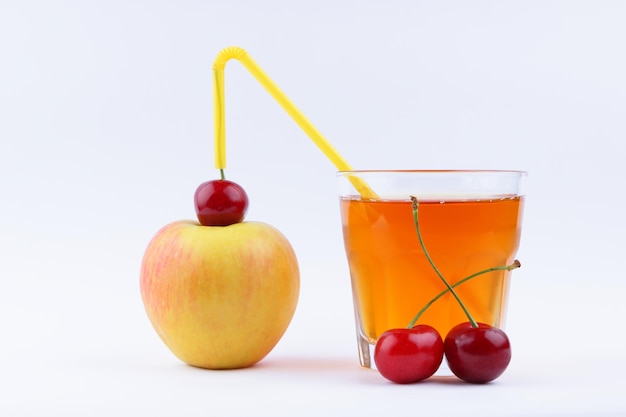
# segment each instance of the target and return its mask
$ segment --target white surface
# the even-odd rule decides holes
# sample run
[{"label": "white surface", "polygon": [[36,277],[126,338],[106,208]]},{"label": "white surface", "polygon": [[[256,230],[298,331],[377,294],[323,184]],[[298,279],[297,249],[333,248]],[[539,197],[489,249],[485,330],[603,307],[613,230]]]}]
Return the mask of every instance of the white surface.
[{"label": "white surface", "polygon": [[[623,254],[625,225],[623,210],[626,102],[625,3],[604,1],[444,2],[394,1],[249,2],[0,1],[0,329],[0,415],[242,415],[464,415],[616,416],[626,414],[625,371]],[[163,346],[145,318],[138,291],[138,266],[147,241],[165,222],[193,217],[192,196],[197,184],[217,175],[212,166],[212,62],[219,50],[228,45],[243,46],[356,168],[465,168],[524,169],[530,172],[520,258],[524,266],[514,274],[507,328],[513,343],[514,359],[506,374],[489,386],[474,386],[437,380],[411,386],[395,386],[357,365],[347,268],[343,252],[333,166],[236,61],[226,69],[228,176],[246,186],[251,198],[250,219],[272,223],[289,237],[302,263],[302,294],[294,321],[277,347],[258,367],[232,372],[203,371],[180,364]]]}]

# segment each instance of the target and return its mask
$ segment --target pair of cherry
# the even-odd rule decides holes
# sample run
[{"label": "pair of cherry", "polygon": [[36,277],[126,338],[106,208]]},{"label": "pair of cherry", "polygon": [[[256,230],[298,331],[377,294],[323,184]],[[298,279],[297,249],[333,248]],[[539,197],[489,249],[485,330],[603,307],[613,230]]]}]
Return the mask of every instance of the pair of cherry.
[{"label": "pair of cherry", "polygon": [[381,375],[393,382],[403,384],[414,383],[431,377],[439,368],[445,355],[449,368],[459,378],[470,383],[487,383],[499,377],[506,370],[511,358],[511,349],[508,337],[501,329],[486,324],[465,322],[454,326],[443,340],[438,331],[431,326],[423,324],[410,328],[391,329],[382,334],[375,347],[374,358],[375,364]]},{"label": "pair of cherry", "polygon": [[[433,262],[425,246],[419,226],[418,213],[419,202],[416,197],[411,196],[414,223],[418,239],[423,252],[433,269],[446,287],[444,291],[427,303],[406,328],[392,329],[382,334],[377,342],[374,354],[374,360],[379,371],[385,378],[397,383],[413,383],[429,378],[439,369],[445,355],[450,370],[462,380],[473,383],[487,383],[499,377],[506,369],[511,359],[511,349],[508,337],[501,329],[487,324],[476,322],[454,289],[458,285],[484,274],[498,270],[511,270],[521,267],[520,262],[516,260],[510,265],[489,268],[470,275],[452,285],[447,281]],[[448,292],[452,294],[468,318],[468,322],[458,324],[449,331],[444,340],[435,328],[425,324],[414,326],[420,317],[435,301]]]}]

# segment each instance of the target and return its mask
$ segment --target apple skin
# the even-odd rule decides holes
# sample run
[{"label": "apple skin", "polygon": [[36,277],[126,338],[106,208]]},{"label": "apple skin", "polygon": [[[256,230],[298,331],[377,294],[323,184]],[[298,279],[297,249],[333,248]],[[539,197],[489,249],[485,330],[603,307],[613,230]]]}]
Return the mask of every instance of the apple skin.
[{"label": "apple skin", "polygon": [[193,366],[211,369],[232,369],[252,366],[266,356],[280,340],[292,319],[298,300],[300,285],[299,268],[295,254],[287,239],[275,227],[259,222],[245,222],[224,226],[203,226],[194,221],[181,220],[171,223],[160,229],[150,242],[145,252],[140,271],[140,291],[149,320],[164,343],[181,361]]}]

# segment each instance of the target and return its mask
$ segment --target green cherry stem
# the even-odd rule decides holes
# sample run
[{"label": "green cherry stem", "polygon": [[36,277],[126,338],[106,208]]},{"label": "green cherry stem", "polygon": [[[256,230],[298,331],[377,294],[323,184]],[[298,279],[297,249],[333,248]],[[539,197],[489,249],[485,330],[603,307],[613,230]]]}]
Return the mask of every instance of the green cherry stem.
[{"label": "green cherry stem", "polygon": [[[455,288],[460,285],[474,278],[479,276],[490,272],[501,271],[510,271],[521,267],[521,263],[516,259],[512,264],[508,265],[489,268],[475,273],[468,276],[451,285],[452,288]],[[410,323],[407,327],[409,329],[414,327],[416,323],[426,310],[440,298],[449,292],[450,292],[447,288],[434,297],[418,312]]]},{"label": "green cherry stem", "polygon": [[222,168],[219,169],[220,173],[220,176],[221,180],[225,180],[225,176],[224,169]]},{"label": "green cherry stem", "polygon": [[413,216],[415,227],[420,245],[429,263],[432,267],[438,276],[452,294],[457,301],[467,317],[472,327],[478,327],[477,322],[473,318],[464,304],[454,289],[443,276],[432,260],[424,244],[419,225],[418,218],[418,206],[419,204],[417,198],[413,196],[410,196],[412,203]]}]

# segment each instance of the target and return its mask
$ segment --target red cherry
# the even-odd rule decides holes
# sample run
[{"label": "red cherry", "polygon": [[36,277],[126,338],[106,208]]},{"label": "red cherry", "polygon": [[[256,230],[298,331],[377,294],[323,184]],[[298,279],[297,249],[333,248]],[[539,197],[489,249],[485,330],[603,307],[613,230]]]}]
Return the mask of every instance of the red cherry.
[{"label": "red cherry", "polygon": [[473,383],[487,383],[499,377],[506,369],[511,359],[511,349],[509,340],[505,332],[498,328],[482,323],[478,323],[478,327],[472,327],[471,323],[467,322],[456,325],[450,331],[445,338],[444,345],[445,355],[450,369],[456,376],[465,381]]},{"label": "red cherry", "polygon": [[442,339],[438,332],[433,327],[426,325],[418,325],[411,329],[403,328],[389,330],[382,334],[375,345],[374,360],[377,368],[383,377],[395,383],[404,384],[416,382],[430,377],[437,371],[443,359],[444,352]]},{"label": "red cherry", "polygon": [[248,205],[248,198],[246,193],[241,186],[231,181],[221,179],[219,180],[213,180],[202,183],[195,191],[194,200],[197,216],[200,223],[205,226],[226,226],[240,222],[244,219]]}]

